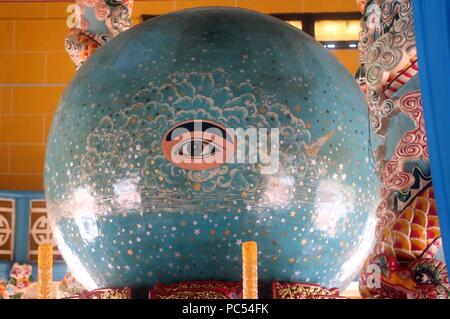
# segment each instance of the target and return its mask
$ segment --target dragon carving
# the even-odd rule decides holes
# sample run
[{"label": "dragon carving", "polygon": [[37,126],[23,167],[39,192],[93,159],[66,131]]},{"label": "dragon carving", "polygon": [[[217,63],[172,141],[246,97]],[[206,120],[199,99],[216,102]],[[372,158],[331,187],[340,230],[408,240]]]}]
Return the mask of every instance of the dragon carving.
[{"label": "dragon carving", "polygon": [[418,84],[418,66],[411,0],[356,0],[364,17],[361,22],[362,30],[360,36],[361,66],[357,76],[362,89],[366,95],[369,107],[371,129],[382,141],[375,151],[376,169],[381,181],[381,201],[377,209],[376,245],[365,263],[360,275],[360,292],[363,298],[450,298],[450,289],[446,265],[435,258],[441,243],[439,225],[429,165],[429,159],[420,88]]}]

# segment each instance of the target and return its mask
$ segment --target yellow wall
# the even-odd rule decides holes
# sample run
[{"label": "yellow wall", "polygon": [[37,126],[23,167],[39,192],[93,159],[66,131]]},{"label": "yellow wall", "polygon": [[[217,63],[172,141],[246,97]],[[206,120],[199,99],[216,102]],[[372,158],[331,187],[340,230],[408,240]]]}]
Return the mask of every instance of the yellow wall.
[{"label": "yellow wall", "polygon": [[[0,189],[25,190],[43,190],[43,178],[42,174],[46,141],[54,110],[60,95],[74,73],[74,67],[64,50],[64,38],[68,30],[65,23],[67,3],[0,3]],[[318,12],[344,12],[357,11],[356,0],[211,0],[178,1],[155,1],[135,2],[133,17],[134,23],[139,23],[142,14],[157,15],[184,8],[211,5],[237,6],[256,10],[267,13]],[[356,69],[358,64],[358,50],[336,50],[336,55],[353,73]]]},{"label": "yellow wall", "polygon": [[357,49],[339,49],[335,50],[330,50],[345,67],[349,70],[352,75],[356,74],[357,71],[360,65],[360,51]]}]

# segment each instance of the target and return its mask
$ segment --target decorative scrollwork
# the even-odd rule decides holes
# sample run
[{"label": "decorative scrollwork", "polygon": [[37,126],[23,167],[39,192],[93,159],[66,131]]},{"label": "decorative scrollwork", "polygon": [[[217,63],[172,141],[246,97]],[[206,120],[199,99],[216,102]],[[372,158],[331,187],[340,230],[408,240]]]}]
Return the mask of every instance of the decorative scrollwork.
[{"label": "decorative scrollwork", "polygon": [[52,233],[46,216],[41,216],[35,221],[31,227],[30,232],[30,234],[35,242],[38,245],[47,243],[52,241]]},{"label": "decorative scrollwork", "polygon": [[[113,1],[103,0],[77,0],[76,3],[80,6],[81,10],[80,25],[76,28],[71,29],[65,40],[65,47],[67,52],[72,60],[78,68],[101,46],[120,33],[130,28],[132,24],[131,17],[133,4],[133,0],[117,0]],[[85,8],[93,8],[95,13],[95,18],[103,23],[107,32],[94,29],[97,24],[89,23],[89,19],[85,15]]]},{"label": "decorative scrollwork", "polygon": [[398,14],[400,5],[399,0],[387,0],[382,3],[381,7],[381,11],[382,15],[381,16],[384,28],[387,29],[391,27],[394,22],[396,17]]},{"label": "decorative scrollwork", "polygon": [[53,252],[53,259],[57,260],[61,258],[60,252],[56,249],[56,245],[54,243],[52,232],[49,221],[47,217],[47,212],[46,205],[45,201],[41,200],[32,200],[30,209],[29,248],[29,254],[30,260],[35,260],[38,256],[38,246],[45,244],[53,244],[54,249]]},{"label": "decorative scrollwork", "polygon": [[10,260],[13,258],[14,238],[15,216],[15,201],[6,199],[0,199],[0,260]]},{"label": "decorative scrollwork", "polygon": [[8,220],[2,215],[0,215],[0,247],[6,244],[9,239],[10,239],[12,231],[11,226]]},{"label": "decorative scrollwork", "polygon": [[367,83],[368,100],[372,117],[378,117],[378,119],[371,119],[374,132],[382,135],[386,132],[389,119],[394,113],[384,111],[384,100],[388,98],[398,89],[396,81],[403,83],[401,77],[404,72],[409,72],[406,77],[411,78],[414,74],[411,70],[407,71],[409,65],[415,63],[416,57],[413,21],[410,1],[394,0],[375,1],[371,0],[366,2],[365,13],[362,23],[362,31],[360,35],[360,44],[362,67],[366,70],[365,77],[361,82]]},{"label": "decorative scrollwork", "polygon": [[412,12],[412,5],[411,0],[403,0],[402,2],[401,0],[399,15],[400,17],[411,16]]}]

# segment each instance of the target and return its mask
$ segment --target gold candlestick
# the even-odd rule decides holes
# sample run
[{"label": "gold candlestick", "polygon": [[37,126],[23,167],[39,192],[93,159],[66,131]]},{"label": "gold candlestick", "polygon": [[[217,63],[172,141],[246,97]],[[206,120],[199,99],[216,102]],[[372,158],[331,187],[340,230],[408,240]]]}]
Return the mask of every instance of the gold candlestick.
[{"label": "gold candlestick", "polygon": [[38,279],[39,299],[50,299],[52,292],[52,286],[53,282],[52,278],[53,258],[53,244],[40,244],[38,247]]},{"label": "gold candlestick", "polygon": [[258,299],[258,276],[257,253],[257,243],[253,241],[250,241],[243,243],[242,248],[243,270],[243,299]]}]

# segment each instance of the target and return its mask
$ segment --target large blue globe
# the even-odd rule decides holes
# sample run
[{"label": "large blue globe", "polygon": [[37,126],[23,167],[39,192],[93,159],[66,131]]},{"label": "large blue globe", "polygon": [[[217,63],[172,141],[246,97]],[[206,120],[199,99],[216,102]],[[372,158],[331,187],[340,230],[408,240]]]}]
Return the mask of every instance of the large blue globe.
[{"label": "large blue globe", "polygon": [[[258,243],[259,280],[262,284],[274,281],[298,281],[343,288],[351,282],[373,243],[378,183],[371,164],[367,107],[354,79],[323,46],[301,31],[272,17],[245,10],[226,8],[200,8],[173,13],[147,21],[121,34],[101,48],[80,68],[61,98],[49,138],[45,169],[48,206],[55,239],[66,262],[76,278],[88,288],[119,286],[150,286],[156,283],[206,279],[241,280],[241,243],[252,239]],[[265,137],[268,145],[279,145],[277,153],[275,148],[243,162],[208,163],[206,158],[216,157],[227,148],[236,159],[237,149],[242,146],[261,148]],[[249,138],[236,142],[237,135],[227,134],[229,128],[247,130]],[[206,134],[207,128],[215,128],[216,133]],[[176,159],[193,159],[197,162],[181,162]],[[252,130],[258,134],[256,140],[251,137]],[[181,128],[181,134],[171,134]]]}]

